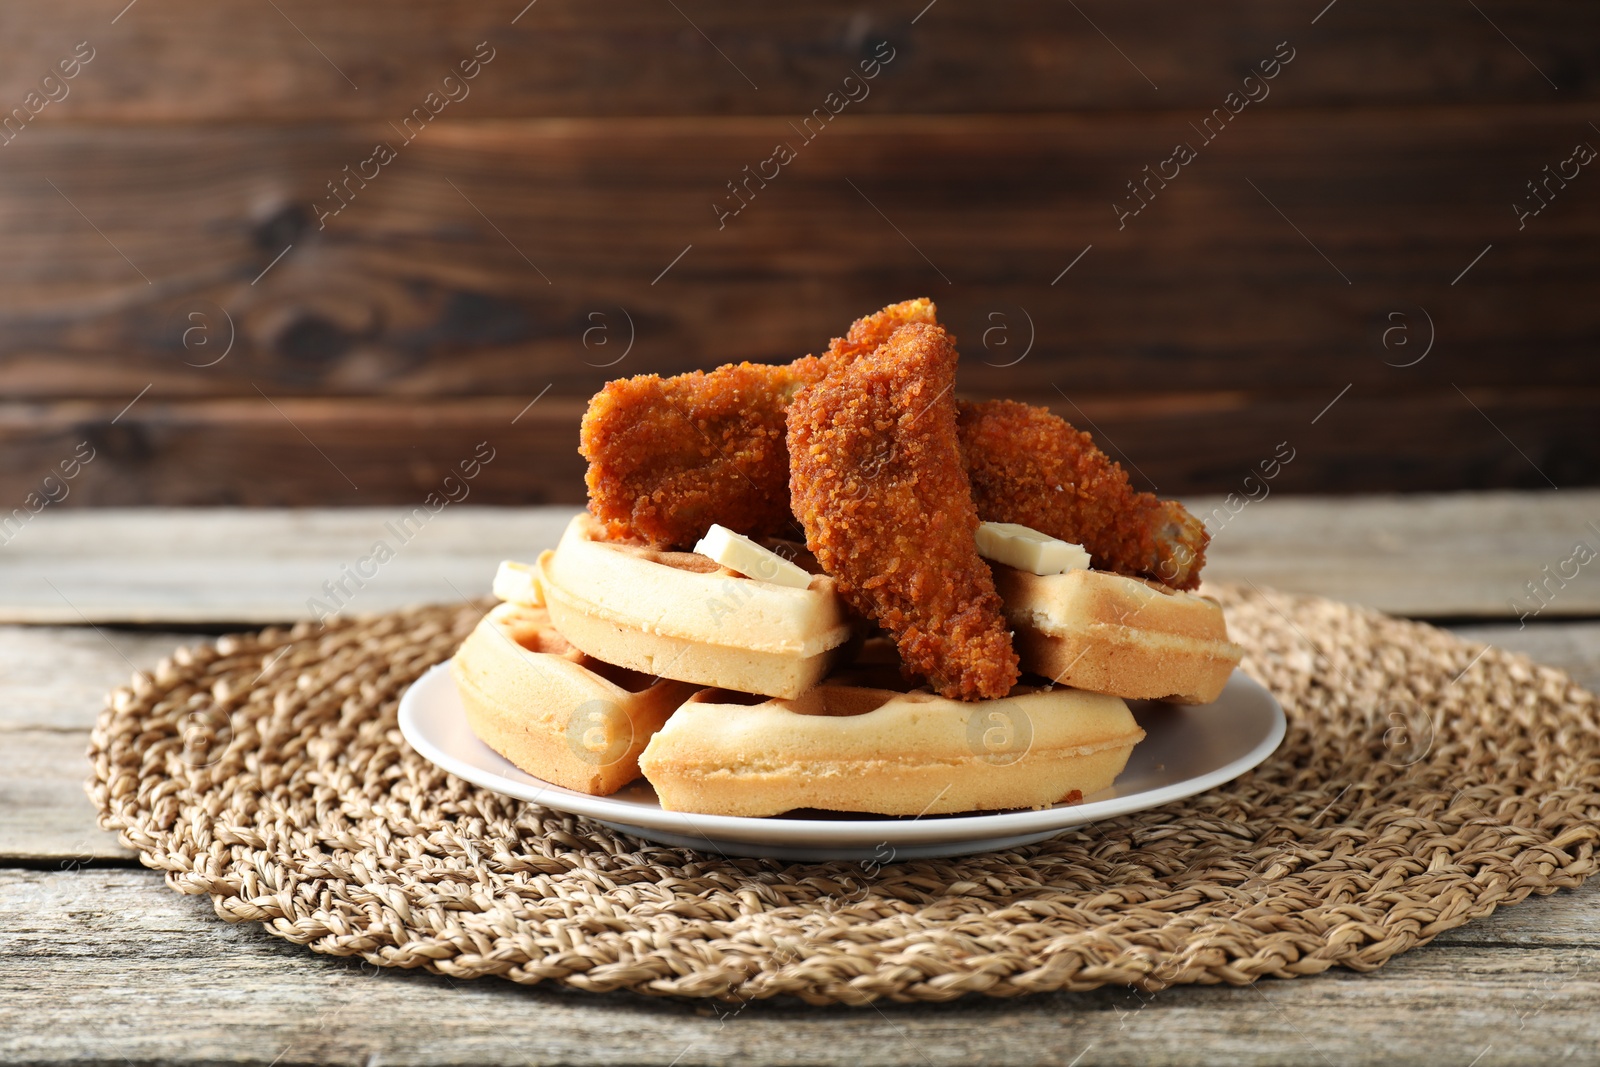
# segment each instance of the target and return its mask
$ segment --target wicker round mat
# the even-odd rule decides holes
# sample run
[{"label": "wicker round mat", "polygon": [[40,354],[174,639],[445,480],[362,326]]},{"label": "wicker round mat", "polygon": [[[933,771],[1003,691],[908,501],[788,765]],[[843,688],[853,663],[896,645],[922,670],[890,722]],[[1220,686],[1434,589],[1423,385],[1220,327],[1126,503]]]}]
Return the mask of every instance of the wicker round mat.
[{"label": "wicker round mat", "polygon": [[91,792],[102,818],[177,890],[210,896],[223,919],[262,922],[273,933],[323,952],[454,975],[740,1001],[790,993],[813,1003],[924,1000],[1135,984],[1145,988],[1315,974],[1335,965],[1366,969],[1501,905],[1576,884],[1594,872],[1600,803],[1598,701],[1559,671],[1416,624],[1319,599],[1213,587],[1246,654],[1244,668],[1274,691],[1290,718],[1284,746],[1256,771],[1210,793],[1003,852],[881,866],[738,859],[652,845],[583,820],[485,791],[434,767],[405,744],[395,723],[398,697],[426,668],[450,655],[485,606],[431,608],[235,637],[176,653],[154,673],[113,693],[93,735]]}]

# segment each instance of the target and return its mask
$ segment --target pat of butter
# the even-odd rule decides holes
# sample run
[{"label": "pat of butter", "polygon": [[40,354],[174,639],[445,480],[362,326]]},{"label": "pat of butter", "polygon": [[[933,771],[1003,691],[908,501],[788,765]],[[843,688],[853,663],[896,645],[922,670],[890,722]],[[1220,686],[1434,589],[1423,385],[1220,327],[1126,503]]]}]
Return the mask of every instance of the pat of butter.
[{"label": "pat of butter", "polygon": [[694,551],[750,578],[794,588],[808,588],[812,576],[799,566],[744,536],[733,532],[718,524],[713,524],[696,545]]},{"label": "pat of butter", "polygon": [[493,595],[501,600],[533,607],[543,606],[542,591],[538,583],[535,569],[529,564],[506,560],[501,562],[495,576],[492,588]]},{"label": "pat of butter", "polygon": [[1090,568],[1091,556],[1082,546],[1046,535],[1030,528],[1015,523],[981,522],[976,534],[979,556],[1037,575],[1061,574],[1069,570]]}]

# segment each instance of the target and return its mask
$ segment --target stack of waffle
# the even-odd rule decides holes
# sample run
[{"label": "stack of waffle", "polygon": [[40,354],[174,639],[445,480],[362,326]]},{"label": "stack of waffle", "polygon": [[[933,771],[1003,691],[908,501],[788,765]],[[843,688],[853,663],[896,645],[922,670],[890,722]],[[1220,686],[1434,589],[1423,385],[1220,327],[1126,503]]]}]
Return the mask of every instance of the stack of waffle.
[{"label": "stack of waffle", "polygon": [[892,644],[847,606],[831,579],[801,547],[767,540],[763,545],[804,572],[781,582],[743,573],[704,555],[610,539],[588,513],[575,517],[557,548],[532,565],[504,563],[494,585],[499,603],[462,645],[451,667],[473,733],[523,771],[555,785],[595,795],[610,794],[644,775],[668,811],[761,817],[801,809],[908,815],[1037,808],[1077,801],[1109,787],[1143,735],[1124,700],[1149,699],[1203,704],[1216,699],[1240,657],[1215,601],[1146,580],[1082,568],[1045,576],[994,563],[994,579],[1021,658],[1022,678],[1004,698],[963,702],[937,694],[899,664]]}]

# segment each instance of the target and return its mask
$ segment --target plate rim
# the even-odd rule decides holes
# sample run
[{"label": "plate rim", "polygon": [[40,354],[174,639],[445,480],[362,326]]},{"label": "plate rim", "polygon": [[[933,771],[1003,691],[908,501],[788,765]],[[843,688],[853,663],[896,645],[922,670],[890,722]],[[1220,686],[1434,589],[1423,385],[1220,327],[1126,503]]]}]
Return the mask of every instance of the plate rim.
[{"label": "plate rim", "polygon": [[[1226,688],[1241,686],[1265,699],[1275,716],[1266,736],[1244,754],[1204,774],[1129,795],[1034,810],[947,816],[928,821],[885,818],[843,821],[719,815],[679,812],[580,793],[529,776],[536,784],[525,784],[473,765],[438,747],[426,736],[419,721],[421,703],[434,686],[455,684],[447,672],[451,662],[448,658],[417,677],[400,697],[397,723],[406,741],[423,757],[448,772],[496,793],[604,822],[677,833],[689,827],[714,844],[717,837],[748,842],[756,835],[776,846],[849,846],[868,839],[890,844],[931,844],[1068,829],[1083,824],[1155,808],[1213,789],[1262,764],[1281,744],[1287,732],[1287,716],[1272,692],[1238,668],[1229,677]],[[493,755],[514,767],[498,752]]]}]

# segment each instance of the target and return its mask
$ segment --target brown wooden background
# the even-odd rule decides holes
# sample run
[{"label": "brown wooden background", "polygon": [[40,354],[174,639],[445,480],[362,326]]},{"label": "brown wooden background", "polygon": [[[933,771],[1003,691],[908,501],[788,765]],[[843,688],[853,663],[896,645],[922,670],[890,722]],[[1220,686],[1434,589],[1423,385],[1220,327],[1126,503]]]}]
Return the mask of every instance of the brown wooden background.
[{"label": "brown wooden background", "polygon": [[[1600,167],[1588,166],[1520,231],[1511,204],[1582,141],[1600,148],[1600,6],[1580,0],[1121,4],[829,3],[776,6],[688,0],[413,2],[290,0],[61,0],[0,6],[0,109],[17,108],[47,70],[87,40],[96,58],[0,152],[0,511],[9,511],[84,439],[97,450],[65,504],[411,504],[487,438],[497,455],[473,483],[473,502],[578,501],[582,493],[576,426],[586,398],[608,377],[814,352],[859,313],[916,294],[933,295],[964,344],[963,392],[1044,401],[1109,444],[1164,494],[1232,489],[1283,440],[1296,450],[1276,489],[1330,492],[1599,484]],[[354,165],[484,40],[496,58],[322,230],[311,205]],[[802,145],[790,125],[815,108],[884,40],[896,57],[815,141]],[[1285,40],[1296,57],[1211,145],[1190,130]],[[1183,139],[1200,157],[1120,232],[1110,205]],[[721,231],[711,205],[782,140],[799,156]]]}]

